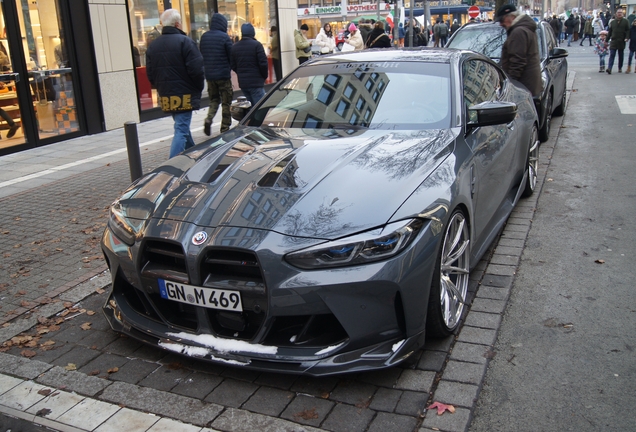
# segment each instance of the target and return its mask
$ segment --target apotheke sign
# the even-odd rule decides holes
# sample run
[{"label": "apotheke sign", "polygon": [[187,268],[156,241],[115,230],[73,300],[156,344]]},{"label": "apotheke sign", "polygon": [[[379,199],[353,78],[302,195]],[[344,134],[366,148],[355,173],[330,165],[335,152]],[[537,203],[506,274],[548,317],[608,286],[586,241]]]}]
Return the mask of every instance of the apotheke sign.
[{"label": "apotheke sign", "polygon": [[[342,15],[342,10],[341,6],[332,6],[330,7],[318,7],[302,8],[297,10],[298,16],[321,15]],[[365,13],[373,13],[377,12],[377,3],[369,3],[365,4],[352,5],[348,5],[346,9],[348,14]],[[392,5],[388,4],[382,3],[379,11],[387,13],[392,9]]]}]

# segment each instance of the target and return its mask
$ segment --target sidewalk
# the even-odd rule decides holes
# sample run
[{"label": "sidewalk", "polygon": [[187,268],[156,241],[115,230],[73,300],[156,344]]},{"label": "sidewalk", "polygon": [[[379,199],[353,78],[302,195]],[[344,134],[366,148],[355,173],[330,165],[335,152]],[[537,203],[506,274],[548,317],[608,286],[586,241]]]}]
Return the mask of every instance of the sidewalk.
[{"label": "sidewalk", "polygon": [[[501,321],[559,129],[560,119],[554,119],[551,139],[542,145],[537,193],[519,203],[491,252],[470,275],[470,310],[459,334],[445,339],[427,341],[426,346],[397,367],[380,371],[319,378],[257,372],[211,364],[165,352],[113,333],[100,312],[110,280],[99,246],[109,205],[130,183],[123,129],[77,139],[0,158],[0,246],[4,254],[0,272],[0,408],[3,413],[60,430],[137,431],[198,431],[208,427],[225,431],[385,431],[463,431],[468,427]],[[144,172],[167,160],[173,121],[168,118],[140,124],[138,129]],[[433,400],[455,405],[456,413],[439,416],[425,409]],[[196,143],[205,140],[202,129],[205,109],[193,115],[193,135]]]}]

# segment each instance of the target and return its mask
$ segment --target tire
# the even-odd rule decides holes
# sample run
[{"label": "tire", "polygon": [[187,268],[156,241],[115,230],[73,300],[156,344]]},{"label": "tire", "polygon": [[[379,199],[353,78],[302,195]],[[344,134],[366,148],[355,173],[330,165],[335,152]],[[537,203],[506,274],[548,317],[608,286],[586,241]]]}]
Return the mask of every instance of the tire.
[{"label": "tire", "polygon": [[554,110],[553,115],[556,116],[562,116],[565,114],[566,104],[566,90],[564,89],[562,96],[561,104]]},{"label": "tire", "polygon": [[444,235],[435,266],[435,272],[430,289],[427,318],[427,335],[433,337],[444,337],[453,333],[459,325],[464,309],[468,288],[470,264],[469,231],[468,222],[461,210],[454,210],[444,231]]},{"label": "tire", "polygon": [[539,141],[536,126],[533,126],[531,141],[529,148],[527,160],[527,170],[525,174],[527,176],[525,188],[522,194],[522,197],[528,197],[532,195],[536,189],[539,154]]},{"label": "tire", "polygon": [[545,142],[549,139],[549,135],[551,124],[553,101],[552,91],[548,92],[548,100],[547,100],[543,125],[539,131],[539,138],[541,142]]}]

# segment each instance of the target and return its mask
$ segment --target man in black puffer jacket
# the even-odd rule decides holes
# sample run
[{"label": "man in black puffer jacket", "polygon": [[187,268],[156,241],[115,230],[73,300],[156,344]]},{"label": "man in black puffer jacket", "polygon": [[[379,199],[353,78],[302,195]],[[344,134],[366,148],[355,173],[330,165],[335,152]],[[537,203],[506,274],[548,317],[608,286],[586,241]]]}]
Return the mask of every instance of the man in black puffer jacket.
[{"label": "man in black puffer jacket", "polygon": [[204,123],[204,133],[209,136],[211,132],[211,125],[220,103],[222,108],[222,118],[220,131],[225,132],[230,128],[231,122],[230,106],[232,101],[233,91],[231,80],[231,70],[230,63],[232,42],[227,32],[227,20],[222,14],[216,13],[211,17],[210,30],[204,33],[200,41],[200,50],[203,56],[209,97],[209,107],[207,116]]},{"label": "man in black puffer jacket", "polygon": [[254,27],[249,23],[244,23],[241,28],[242,39],[233,45],[231,53],[231,68],[237,73],[239,85],[247,100],[254,106],[265,94],[264,87],[265,80],[268,76],[268,61],[262,44],[254,38],[255,34]]},{"label": "man in black puffer jacket", "polygon": [[153,87],[157,89],[161,110],[171,113],[174,120],[174,135],[170,151],[170,159],[194,145],[190,130],[192,111],[200,108],[201,95],[204,85],[204,78],[203,59],[193,40],[181,30],[181,17],[177,10],[168,9],[160,16],[163,27],[162,33],[148,48],[146,52],[146,70],[148,78]]}]

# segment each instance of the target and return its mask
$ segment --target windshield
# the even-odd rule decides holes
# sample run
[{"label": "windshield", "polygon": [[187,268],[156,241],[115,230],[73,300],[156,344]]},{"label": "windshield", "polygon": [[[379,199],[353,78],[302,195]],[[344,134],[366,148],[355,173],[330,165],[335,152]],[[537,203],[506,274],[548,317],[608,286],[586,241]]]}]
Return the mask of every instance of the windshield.
[{"label": "windshield", "polygon": [[[498,25],[476,26],[472,26],[468,25],[457,32],[455,36],[449,42],[447,47],[452,48],[470,50],[481,53],[494,60],[500,60],[502,48],[507,36],[504,28]],[[543,59],[545,54],[541,40],[541,29],[538,25],[537,30],[537,36],[539,52],[539,56]]]},{"label": "windshield", "polygon": [[370,63],[340,62],[319,64],[301,68],[285,79],[250,116],[246,121],[246,125],[289,128],[333,129],[337,128],[402,129],[436,129],[450,127],[450,91],[449,64],[412,62],[386,62]]}]

